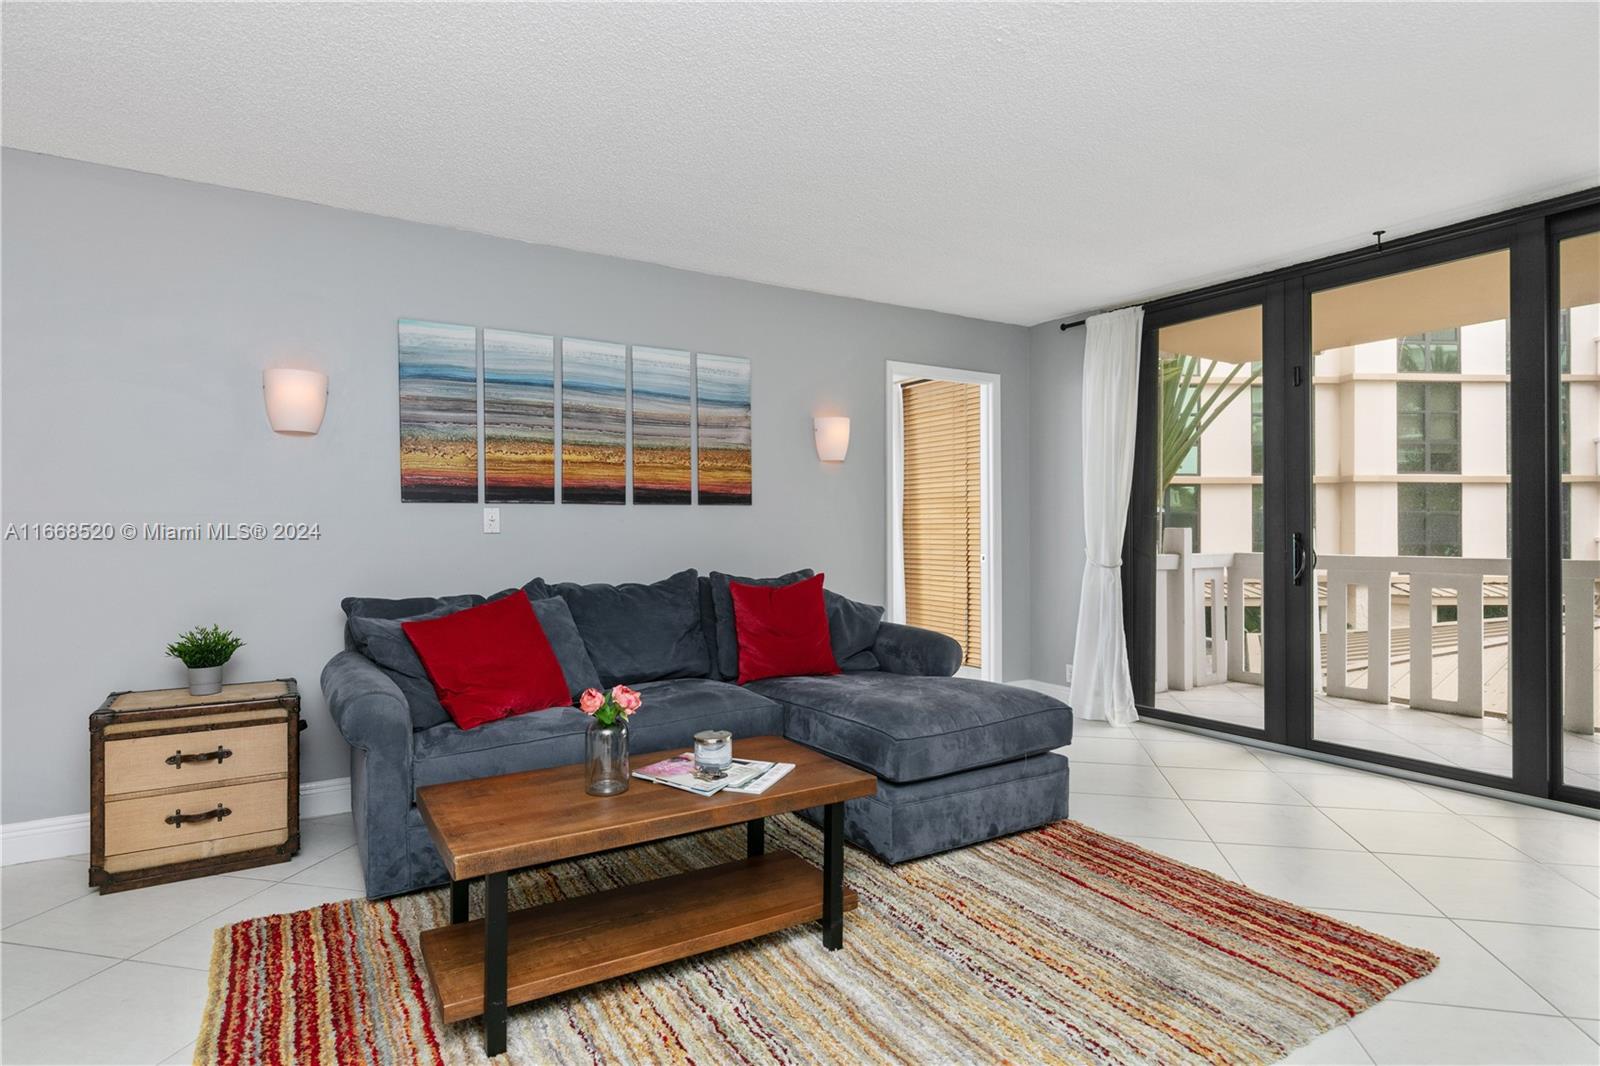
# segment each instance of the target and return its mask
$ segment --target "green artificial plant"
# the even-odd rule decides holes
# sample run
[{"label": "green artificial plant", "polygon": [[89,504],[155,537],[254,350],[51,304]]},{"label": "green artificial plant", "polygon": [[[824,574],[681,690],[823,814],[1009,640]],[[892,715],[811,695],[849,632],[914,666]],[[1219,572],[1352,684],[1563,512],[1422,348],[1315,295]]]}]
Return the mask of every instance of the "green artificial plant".
[{"label": "green artificial plant", "polygon": [[237,638],[231,630],[224,630],[216,624],[210,626],[196,627],[181,635],[166,648],[167,655],[181,660],[187,668],[198,669],[223,666],[232,656],[245,642]]}]

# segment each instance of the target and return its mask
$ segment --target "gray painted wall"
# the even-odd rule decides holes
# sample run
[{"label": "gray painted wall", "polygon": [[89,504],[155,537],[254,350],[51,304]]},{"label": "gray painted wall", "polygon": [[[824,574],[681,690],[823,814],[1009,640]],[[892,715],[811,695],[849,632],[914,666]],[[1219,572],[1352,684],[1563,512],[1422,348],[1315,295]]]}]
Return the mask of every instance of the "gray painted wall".
[{"label": "gray painted wall", "polygon": [[[181,666],[163,657],[164,643],[185,626],[217,620],[249,640],[229,670],[232,679],[297,676],[305,694],[304,781],[345,776],[347,752],[325,711],[316,678],[341,643],[340,596],[491,592],[536,576],[582,580],[654,579],[683,566],[763,573],[814,565],[842,592],[882,602],[885,588],[885,360],[902,360],[1002,373],[1006,678],[1030,676],[1030,334],[1023,328],[801,292],[493,238],[8,150],[3,154],[3,521],[318,521],[324,536],[314,543],[5,543],[0,551],[4,789],[0,819],[8,823],[87,810],[87,715],[110,691],[182,684]],[[503,506],[503,534],[483,536],[479,507],[398,502],[395,319],[405,316],[738,354],[754,360],[755,504],[751,508]],[[279,438],[266,425],[259,384],[264,366],[301,361],[331,374],[331,398],[323,431],[314,438]],[[809,422],[814,413],[846,413],[853,418],[850,460],[830,467],[816,461]]]},{"label": "gray painted wall", "polygon": [[1034,532],[1031,555],[1031,663],[1033,679],[1057,683],[1065,681],[1064,665],[1072,658],[1085,549],[1082,513],[1082,463],[1081,414],[1082,361],[1086,329],[1080,326],[1063,331],[1053,320],[1030,329],[1030,426],[1032,437],[1031,479]]}]

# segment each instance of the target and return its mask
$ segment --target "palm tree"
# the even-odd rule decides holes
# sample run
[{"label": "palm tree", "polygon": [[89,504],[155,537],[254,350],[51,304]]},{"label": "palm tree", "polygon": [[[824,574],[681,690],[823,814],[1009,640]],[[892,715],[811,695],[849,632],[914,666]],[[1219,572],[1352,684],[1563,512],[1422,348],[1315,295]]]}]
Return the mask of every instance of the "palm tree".
[{"label": "palm tree", "polygon": [[[1222,411],[1261,377],[1260,362],[1223,364],[1195,356],[1179,354],[1163,359],[1161,366],[1161,447],[1157,506],[1162,508],[1170,484],[1186,457]],[[1226,374],[1213,386],[1212,378],[1219,365],[1229,365]],[[1242,373],[1244,379],[1234,385]]]}]

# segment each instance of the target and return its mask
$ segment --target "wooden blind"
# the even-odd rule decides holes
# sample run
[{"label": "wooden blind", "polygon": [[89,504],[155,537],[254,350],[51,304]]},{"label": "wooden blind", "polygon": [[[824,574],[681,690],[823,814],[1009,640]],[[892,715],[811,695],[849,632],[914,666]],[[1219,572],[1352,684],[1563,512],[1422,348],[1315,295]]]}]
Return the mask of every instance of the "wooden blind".
[{"label": "wooden blind", "polygon": [[902,540],[907,623],[947,634],[961,643],[965,666],[982,666],[981,617],[981,394],[979,385],[945,381],[919,380],[900,384],[903,422]]}]

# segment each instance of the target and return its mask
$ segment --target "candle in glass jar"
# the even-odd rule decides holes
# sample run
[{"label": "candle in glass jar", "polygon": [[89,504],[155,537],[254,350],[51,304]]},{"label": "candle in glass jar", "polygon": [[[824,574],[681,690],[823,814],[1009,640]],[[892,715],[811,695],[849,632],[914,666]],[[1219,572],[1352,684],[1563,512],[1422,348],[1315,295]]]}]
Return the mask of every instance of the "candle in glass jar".
[{"label": "candle in glass jar", "polygon": [[724,777],[731,766],[732,758],[731,733],[722,729],[698,732],[694,737],[694,759],[696,776],[707,779],[714,779]]}]

